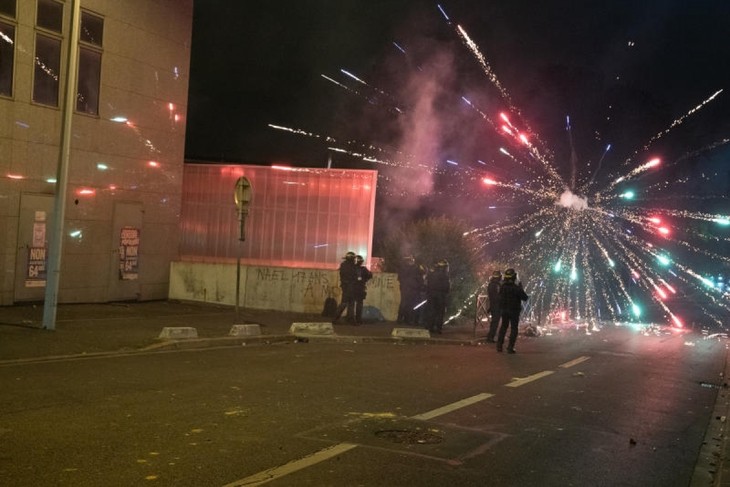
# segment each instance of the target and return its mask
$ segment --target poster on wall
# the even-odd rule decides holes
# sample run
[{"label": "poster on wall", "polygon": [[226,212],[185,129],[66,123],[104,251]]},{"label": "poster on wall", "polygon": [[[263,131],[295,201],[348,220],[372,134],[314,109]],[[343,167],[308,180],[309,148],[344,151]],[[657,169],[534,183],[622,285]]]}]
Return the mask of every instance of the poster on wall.
[{"label": "poster on wall", "polygon": [[47,256],[46,239],[46,211],[36,211],[33,226],[31,246],[28,249],[28,254],[26,274],[25,287],[45,287],[46,283]]},{"label": "poster on wall", "polygon": [[138,254],[140,239],[140,229],[132,227],[122,227],[120,237],[120,245],[119,249],[120,255],[120,261],[119,266],[121,280],[136,280],[138,277]]}]

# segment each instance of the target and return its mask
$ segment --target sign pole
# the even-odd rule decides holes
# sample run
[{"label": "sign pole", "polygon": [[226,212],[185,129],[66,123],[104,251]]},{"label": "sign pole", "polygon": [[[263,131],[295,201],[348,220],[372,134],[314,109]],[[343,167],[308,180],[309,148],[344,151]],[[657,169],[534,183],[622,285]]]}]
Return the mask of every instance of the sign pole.
[{"label": "sign pole", "polygon": [[247,177],[241,177],[237,180],[234,192],[234,200],[238,210],[239,230],[239,240],[237,256],[236,289],[235,307],[236,319],[239,320],[240,285],[241,263],[241,256],[242,244],[245,240],[245,225],[252,197],[252,186]]}]

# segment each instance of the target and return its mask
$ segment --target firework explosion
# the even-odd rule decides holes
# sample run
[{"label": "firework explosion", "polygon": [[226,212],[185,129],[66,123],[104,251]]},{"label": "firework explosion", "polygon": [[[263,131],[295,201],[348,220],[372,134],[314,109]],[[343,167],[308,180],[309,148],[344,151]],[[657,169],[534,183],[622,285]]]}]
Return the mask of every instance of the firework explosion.
[{"label": "firework explosion", "polygon": [[[727,145],[730,138],[722,138],[680,155],[654,148],[659,140],[667,137],[689,119],[700,116],[703,108],[724,94],[721,88],[709,94],[643,143],[609,171],[602,166],[612,155],[612,145],[605,143],[596,164],[582,163],[574,145],[570,116],[566,118],[565,130],[569,147],[567,161],[560,160],[531,126],[488,60],[464,27],[455,23],[442,6],[437,6],[442,21],[464,55],[480,74],[481,91],[469,88],[471,95],[453,96],[456,81],[454,53],[434,55],[430,63],[423,62],[400,41],[392,44],[403,60],[399,69],[414,71],[402,90],[383,90],[347,69],[339,69],[340,80],[329,74],[320,75],[348,95],[380,111],[398,116],[399,142],[383,144],[357,142],[271,124],[271,128],[321,140],[330,150],[381,166],[382,190],[396,197],[401,206],[410,197],[438,194],[459,199],[462,210],[478,208],[504,209],[496,220],[476,227],[467,234],[487,261],[506,262],[517,269],[530,297],[526,318],[544,323],[561,314],[594,325],[605,320],[658,320],[675,327],[687,327],[689,320],[725,327],[730,309],[730,294],[724,281],[730,267],[726,250],[730,243],[728,214],[728,203],[726,194],[685,194],[692,178],[711,179],[713,175],[700,172],[684,178],[661,175],[663,171],[694,161]],[[467,144],[483,130],[490,131],[491,150],[500,159],[463,164],[447,156],[451,145]],[[467,113],[473,128],[451,136],[444,134],[444,111]],[[373,140],[378,140],[378,131],[373,128]]]}]

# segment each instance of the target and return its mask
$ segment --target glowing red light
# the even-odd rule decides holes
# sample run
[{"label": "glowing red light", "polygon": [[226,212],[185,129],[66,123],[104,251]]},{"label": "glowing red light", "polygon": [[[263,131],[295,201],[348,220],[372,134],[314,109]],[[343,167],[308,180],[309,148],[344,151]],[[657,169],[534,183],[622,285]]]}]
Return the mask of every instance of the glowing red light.
[{"label": "glowing red light", "polygon": [[503,131],[510,134],[511,135],[513,135],[513,131],[512,130],[509,126],[505,125],[504,125],[501,127]]},{"label": "glowing red light", "polygon": [[173,103],[169,103],[168,106],[169,110],[172,111],[174,110],[174,105]]},{"label": "glowing red light", "polygon": [[509,124],[510,122],[507,116],[503,111],[500,115],[499,115],[502,120]]},{"label": "glowing red light", "polygon": [[148,164],[148,166],[153,167],[158,167],[160,166],[159,162],[155,161],[149,161]]},{"label": "glowing red light", "polygon": [[649,218],[649,221],[656,224],[660,224],[661,223],[661,219],[657,217],[653,217]]},{"label": "glowing red light", "polygon": [[289,166],[277,165],[276,165],[272,165],[271,168],[277,170],[292,171],[295,169]]},{"label": "glowing red light", "polygon": [[667,235],[671,232],[670,231],[667,227],[659,227],[658,230],[661,234],[666,235]]},{"label": "glowing red light", "polygon": [[496,185],[497,183],[496,181],[490,178],[483,178],[482,180],[484,184],[489,185]]},{"label": "glowing red light", "polygon": [[667,297],[666,293],[660,288],[657,287],[656,289],[661,299],[666,299]]},{"label": "glowing red light", "polygon": [[94,189],[86,188],[82,188],[77,191],[77,193],[78,195],[83,196],[88,196],[96,194]]},{"label": "glowing red light", "polygon": [[661,162],[662,161],[658,158],[654,158],[647,162],[646,165],[647,168],[652,167],[654,167],[660,164]]},{"label": "glowing red light", "polygon": [[26,178],[22,175],[16,174],[7,174],[7,177],[10,179],[21,180]]},{"label": "glowing red light", "polygon": [[519,134],[519,138],[525,145],[529,145],[529,141],[525,134]]},{"label": "glowing red light", "polygon": [[673,315],[671,315],[672,319],[677,327],[682,328],[683,328],[683,323],[677,316]]},{"label": "glowing red light", "polygon": [[631,273],[634,278],[637,279],[641,276],[640,275],[637,271],[633,270],[631,270]]}]

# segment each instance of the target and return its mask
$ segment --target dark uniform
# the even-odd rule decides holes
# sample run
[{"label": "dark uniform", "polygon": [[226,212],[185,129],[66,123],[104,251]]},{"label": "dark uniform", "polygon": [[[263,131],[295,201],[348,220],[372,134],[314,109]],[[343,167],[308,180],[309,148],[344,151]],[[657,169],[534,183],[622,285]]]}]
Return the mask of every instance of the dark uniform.
[{"label": "dark uniform", "polygon": [[507,349],[509,353],[516,353],[514,348],[518,333],[519,316],[522,309],[522,302],[528,300],[528,296],[522,287],[521,283],[516,284],[517,275],[514,269],[506,269],[504,276],[504,280],[499,291],[499,303],[501,315],[501,326],[499,332],[497,343],[497,351],[501,353],[508,326],[510,329],[510,334]]},{"label": "dark uniform", "polygon": [[501,315],[499,308],[499,292],[502,276],[500,271],[494,271],[489,281],[487,288],[487,293],[489,301],[489,306],[488,311],[490,314],[490,323],[486,341],[489,343],[495,343],[495,338],[498,328]]},{"label": "dark uniform", "polygon": [[347,309],[346,319],[351,322],[354,320],[354,284],[356,279],[355,270],[355,256],[354,252],[347,252],[339,268],[340,286],[342,290],[342,296],[340,305],[338,307],[333,320],[333,324],[337,323],[344,310]]},{"label": "dark uniform", "polygon": [[450,280],[448,268],[448,262],[445,260],[440,260],[428,275],[426,281],[426,296],[429,308],[429,317],[427,324],[429,330],[436,333],[441,333],[447,304],[447,298],[450,291]]},{"label": "dark uniform", "polygon": [[424,277],[421,268],[415,263],[415,259],[411,256],[408,256],[398,272],[398,276],[401,298],[398,313],[397,321],[400,323],[414,324],[418,322],[418,310],[414,310],[420,301],[424,286]]},{"label": "dark uniform", "polygon": [[367,283],[372,277],[372,272],[363,265],[364,260],[362,256],[358,255],[355,258],[355,275],[353,283],[353,298],[355,314],[355,324],[358,325],[362,323],[363,302],[367,295],[366,288]]}]

